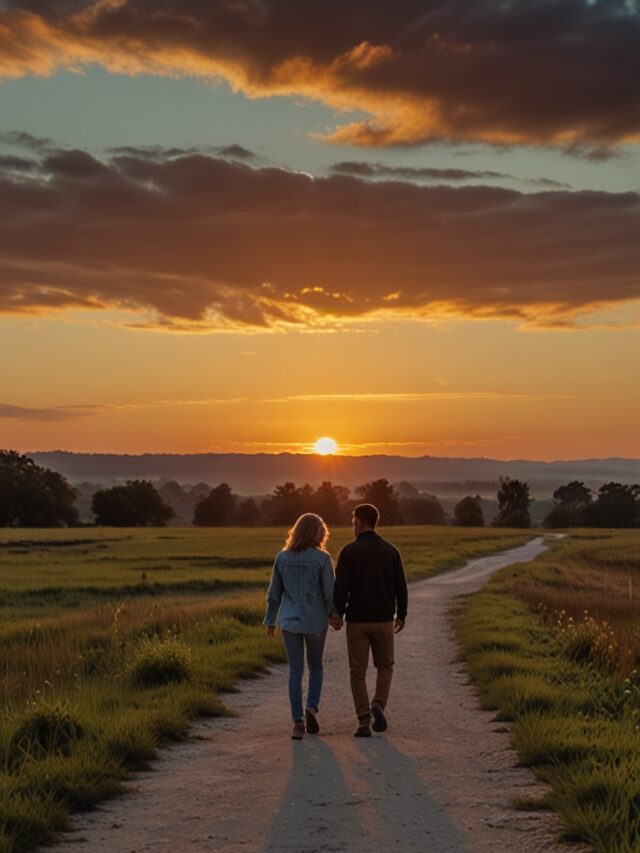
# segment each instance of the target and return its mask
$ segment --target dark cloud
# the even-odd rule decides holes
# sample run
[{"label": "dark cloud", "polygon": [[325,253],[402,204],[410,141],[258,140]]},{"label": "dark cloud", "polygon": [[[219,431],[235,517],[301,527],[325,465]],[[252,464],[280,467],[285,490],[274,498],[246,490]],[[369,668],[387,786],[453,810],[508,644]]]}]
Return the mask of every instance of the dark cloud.
[{"label": "dark cloud", "polygon": [[64,421],[90,414],[92,412],[87,412],[68,410],[61,408],[30,408],[0,403],[0,419],[13,419],[22,421],[39,422],[57,422]]},{"label": "dark cloud", "polygon": [[47,155],[42,162],[42,168],[44,172],[55,176],[81,180],[92,180],[108,176],[109,170],[103,163],[88,153],[78,150],[59,150]]},{"label": "dark cloud", "polygon": [[529,179],[525,182],[533,186],[537,186],[541,188],[556,189],[569,189],[570,185],[566,183],[543,177],[544,178],[537,178]]},{"label": "dark cloud", "polygon": [[532,323],[568,324],[575,314],[640,298],[640,195],[633,193],[548,191],[528,194],[492,186],[428,186],[337,175],[322,179],[274,168],[252,168],[242,163],[196,154],[159,161],[153,157],[119,155],[103,161],[79,150],[43,153],[37,174],[0,180],[0,312],[16,314],[71,309],[121,308],[141,313],[135,323],[170,328],[268,327],[284,322],[308,326],[323,318],[333,322],[380,312],[408,316],[450,313],[480,317],[517,317]]},{"label": "dark cloud", "polygon": [[0,155],[0,170],[12,172],[31,172],[37,170],[37,163],[33,160],[15,155]]},{"label": "dark cloud", "polygon": [[7,146],[36,151],[41,151],[51,146],[52,142],[49,138],[36,137],[24,131],[4,131],[0,133],[0,144]]},{"label": "dark cloud", "polygon": [[487,170],[472,170],[456,168],[406,167],[388,166],[384,164],[358,161],[341,161],[329,167],[330,173],[340,175],[349,175],[361,178],[380,178],[385,179],[418,182],[425,181],[458,182],[470,180],[483,180],[488,181],[503,180],[514,181],[532,186],[556,189],[561,188],[570,188],[570,185],[547,178],[524,178],[520,179],[506,173]]},{"label": "dark cloud", "polygon": [[638,0],[401,0],[390,2],[319,0],[177,0],[73,0],[9,0],[0,14],[0,73],[6,77],[50,73],[61,67],[75,68],[95,62],[117,72],[195,75],[204,79],[223,78],[252,97],[278,94],[307,96],[340,108],[363,110],[370,118],[337,128],[329,137],[333,141],[363,146],[411,145],[434,141],[480,141],[498,145],[525,143],[563,146],[568,152],[600,158],[608,155],[614,144],[640,137],[640,8]]},{"label": "dark cloud", "polygon": [[166,147],[158,145],[150,146],[120,146],[109,149],[110,153],[122,156],[142,157],[160,161],[195,154],[212,154],[231,159],[251,161],[256,160],[256,154],[240,144],[233,144],[224,146],[172,147]]},{"label": "dark cloud", "polygon": [[255,153],[241,145],[237,144],[231,144],[233,145],[224,146],[214,149],[213,153],[217,153],[221,156],[233,159],[246,160],[254,160],[256,157]]},{"label": "dark cloud", "polygon": [[332,165],[329,170],[334,174],[343,174],[366,178],[380,178],[416,181],[426,180],[435,181],[451,181],[451,182],[480,179],[489,180],[499,180],[504,179],[513,180],[513,176],[504,173],[487,170],[470,170],[454,168],[406,167],[389,166],[379,163],[374,163],[355,161],[343,161]]}]

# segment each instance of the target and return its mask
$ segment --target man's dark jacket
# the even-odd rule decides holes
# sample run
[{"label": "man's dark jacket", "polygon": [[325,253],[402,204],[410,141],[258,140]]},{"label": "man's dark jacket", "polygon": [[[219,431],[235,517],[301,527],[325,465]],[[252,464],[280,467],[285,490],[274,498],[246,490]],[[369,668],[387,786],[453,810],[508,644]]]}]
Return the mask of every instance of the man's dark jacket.
[{"label": "man's dark jacket", "polygon": [[345,546],[340,553],[337,564],[334,594],[335,609],[340,616],[346,613],[347,622],[391,622],[396,614],[399,619],[406,619],[408,598],[406,578],[401,556],[395,547],[373,531],[365,531],[359,535],[355,541]]}]

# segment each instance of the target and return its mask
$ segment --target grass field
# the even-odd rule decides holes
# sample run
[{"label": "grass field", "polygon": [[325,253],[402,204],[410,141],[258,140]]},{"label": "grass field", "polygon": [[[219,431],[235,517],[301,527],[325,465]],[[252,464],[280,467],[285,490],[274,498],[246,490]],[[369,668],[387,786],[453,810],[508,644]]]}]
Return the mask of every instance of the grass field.
[{"label": "grass field", "polygon": [[573,531],[570,537],[555,544],[553,550],[532,563],[508,567],[468,601],[458,626],[465,656],[486,708],[497,710],[499,719],[512,721],[511,738],[522,762],[551,785],[551,792],[541,801],[515,803],[524,808],[554,808],[564,821],[566,838],[586,842],[601,853],[636,853],[640,848],[640,587],[640,531]]},{"label": "grass field", "polygon": [[[70,811],[85,809],[118,792],[126,774],[147,764],[164,740],[185,737],[191,721],[198,716],[226,713],[218,693],[232,689],[237,679],[255,674],[271,662],[284,660],[281,644],[265,640],[262,625],[264,599],[274,555],[281,546],[284,531],[275,529],[84,529],[66,530],[0,530],[0,688],[3,706],[0,721],[0,853],[31,850],[38,844],[51,841],[68,825]],[[530,532],[447,528],[401,527],[386,532],[402,551],[409,580],[426,577],[464,563],[468,559],[523,544],[531,536]],[[329,550],[335,555],[352,536],[351,529],[334,529]]]}]

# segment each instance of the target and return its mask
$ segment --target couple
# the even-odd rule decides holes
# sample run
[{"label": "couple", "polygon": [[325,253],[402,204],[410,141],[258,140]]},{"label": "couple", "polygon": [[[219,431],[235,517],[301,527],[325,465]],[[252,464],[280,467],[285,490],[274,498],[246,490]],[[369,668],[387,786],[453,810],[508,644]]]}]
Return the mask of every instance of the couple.
[{"label": "couple", "polygon": [[[342,628],[345,615],[351,688],[358,721],[356,737],[371,737],[371,729],[381,733],[387,729],[385,710],[389,694],[394,664],[394,635],[404,628],[407,610],[407,584],[403,564],[398,550],[374,531],[380,517],[377,508],[369,504],[355,506],[352,519],[355,540],[340,551],[334,579],[332,560],[326,549],[329,531],[321,516],[310,513],[300,516],[289,533],[283,550],[277,555],[267,596],[266,633],[271,640],[275,635],[276,621],[281,630],[289,665],[289,693],[293,723],[292,739],[302,739],[306,732],[316,734],[320,731],[317,719],[323,678],[323,654],[329,624],[338,631]],[[373,702],[369,703],[366,678],[370,649],[377,672],[376,690]],[[302,690],[305,650],[309,672],[309,681],[306,705],[303,710]]]}]

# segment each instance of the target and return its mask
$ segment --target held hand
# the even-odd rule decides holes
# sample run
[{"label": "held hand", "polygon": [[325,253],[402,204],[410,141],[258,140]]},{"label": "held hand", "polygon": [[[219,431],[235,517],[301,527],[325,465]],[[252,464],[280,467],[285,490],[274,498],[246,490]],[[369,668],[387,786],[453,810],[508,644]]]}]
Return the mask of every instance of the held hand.
[{"label": "held hand", "polygon": [[265,632],[268,639],[274,639],[275,635],[275,626],[266,626]]},{"label": "held hand", "polygon": [[396,634],[400,632],[404,629],[406,621],[405,619],[396,618],[394,621],[394,633]]},{"label": "held hand", "polygon": [[341,630],[343,626],[343,619],[336,614],[332,614],[329,618],[329,623],[334,630],[337,631]]}]

